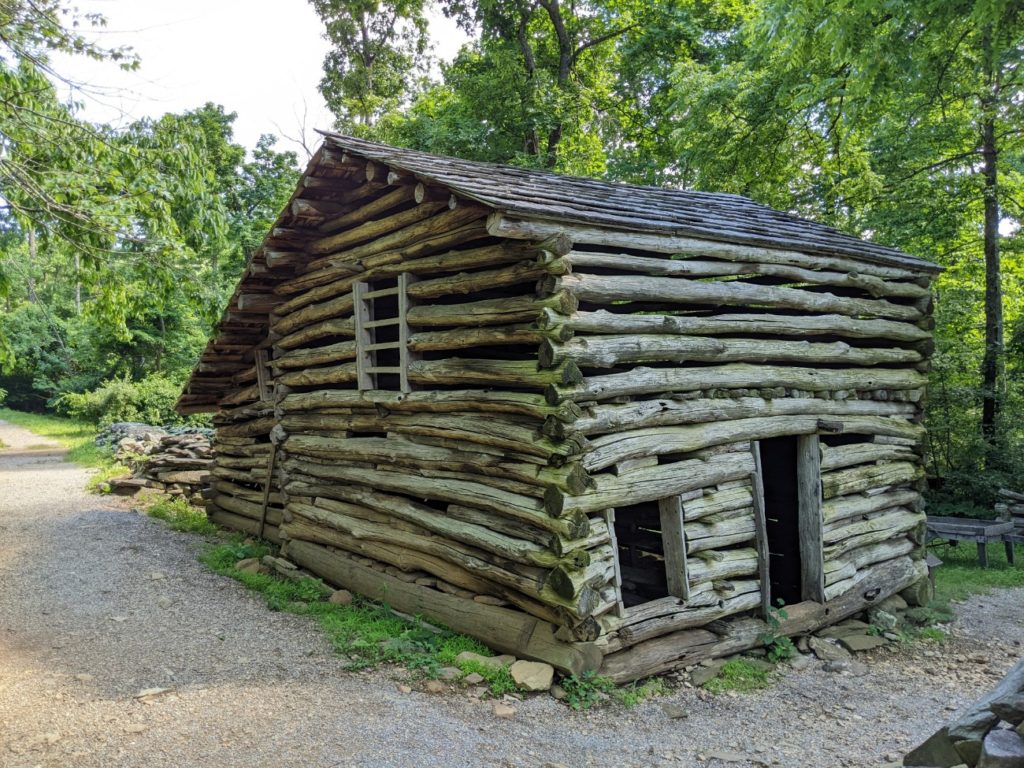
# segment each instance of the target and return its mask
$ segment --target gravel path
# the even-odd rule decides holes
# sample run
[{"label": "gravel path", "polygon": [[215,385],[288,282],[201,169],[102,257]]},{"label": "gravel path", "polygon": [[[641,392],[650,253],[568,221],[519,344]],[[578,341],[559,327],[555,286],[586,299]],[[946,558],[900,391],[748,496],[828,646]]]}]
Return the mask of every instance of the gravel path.
[{"label": "gravel path", "polygon": [[[206,572],[195,559],[202,539],[165,530],[160,524],[81,491],[88,472],[62,461],[59,452],[38,450],[42,440],[0,421],[0,533],[0,766],[171,767],[495,766],[501,768],[632,766],[872,766],[917,743],[953,712],[990,687],[1017,658],[1024,635],[1020,614],[1024,590],[1009,590],[973,600],[962,608],[967,620],[944,647],[922,643],[867,655],[869,672],[861,677],[825,672],[817,661],[785,675],[769,690],[750,695],[716,696],[686,688],[627,710],[620,707],[576,714],[545,695],[525,700],[512,720],[496,720],[489,705],[454,689],[445,695],[398,691],[402,670],[346,673],[312,623],[304,618],[267,612],[260,599],[232,581]],[[134,698],[141,690],[155,687],[172,689],[145,704]],[[715,749],[746,758],[731,764],[710,757]]]}]

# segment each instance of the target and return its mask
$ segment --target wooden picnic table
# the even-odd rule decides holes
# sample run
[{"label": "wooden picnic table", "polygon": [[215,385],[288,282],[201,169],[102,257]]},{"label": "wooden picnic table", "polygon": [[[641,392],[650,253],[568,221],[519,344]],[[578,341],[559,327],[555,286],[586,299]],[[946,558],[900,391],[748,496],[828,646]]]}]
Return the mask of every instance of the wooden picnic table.
[{"label": "wooden picnic table", "polygon": [[1011,521],[993,520],[982,520],[970,518],[948,517],[939,517],[928,515],[927,520],[927,541],[939,539],[951,542],[968,541],[976,541],[979,560],[983,568],[988,566],[987,544],[991,542],[1003,541],[1006,551],[1007,559],[1010,564],[1014,564],[1014,539],[1021,538],[1014,534],[1014,525]]}]

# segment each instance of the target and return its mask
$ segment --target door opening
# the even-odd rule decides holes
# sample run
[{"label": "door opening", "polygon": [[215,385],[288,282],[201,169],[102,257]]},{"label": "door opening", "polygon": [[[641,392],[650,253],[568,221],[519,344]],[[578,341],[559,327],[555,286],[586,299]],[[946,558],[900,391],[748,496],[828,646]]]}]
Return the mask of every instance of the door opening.
[{"label": "door opening", "polygon": [[784,436],[760,441],[759,445],[764,498],[765,530],[767,542],[770,591],[772,603],[776,605],[780,599],[786,604],[795,604],[802,600],[802,568],[799,524],[800,516],[800,503],[798,483],[798,436]]}]

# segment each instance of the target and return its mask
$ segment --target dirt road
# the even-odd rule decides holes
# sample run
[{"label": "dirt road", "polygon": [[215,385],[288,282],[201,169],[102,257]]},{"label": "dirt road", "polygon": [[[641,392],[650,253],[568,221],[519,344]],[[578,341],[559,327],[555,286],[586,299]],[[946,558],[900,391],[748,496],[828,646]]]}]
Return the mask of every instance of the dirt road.
[{"label": "dirt road", "polygon": [[[571,766],[724,766],[722,760],[701,760],[717,749],[741,760],[730,765],[868,766],[885,764],[887,755],[909,747],[1004,673],[1021,651],[1024,625],[1011,619],[1024,601],[1022,589],[983,598],[990,611],[971,603],[971,634],[939,648],[926,644],[879,651],[867,659],[871,671],[860,677],[825,672],[817,662],[784,676],[772,689],[755,694],[717,697],[685,688],[628,710],[618,707],[577,714],[546,696],[525,700],[511,721],[494,719],[490,706],[454,689],[446,695],[398,692],[399,670],[347,673],[310,621],[267,611],[260,599],[234,582],[207,572],[195,559],[203,539],[168,531],[156,522],[82,492],[88,472],[64,462],[57,451],[38,449],[43,440],[0,422],[0,427],[0,534],[0,766],[166,767],[489,766],[539,768],[549,763]],[[135,695],[152,687],[170,689],[143,704]],[[1003,616],[986,635],[984,616]]]}]

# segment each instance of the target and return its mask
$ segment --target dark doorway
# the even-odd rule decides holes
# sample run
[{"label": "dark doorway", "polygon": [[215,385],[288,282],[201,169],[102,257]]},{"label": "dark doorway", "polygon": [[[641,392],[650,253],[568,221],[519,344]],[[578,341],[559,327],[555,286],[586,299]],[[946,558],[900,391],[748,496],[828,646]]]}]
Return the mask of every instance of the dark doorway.
[{"label": "dark doorway", "polygon": [[767,542],[769,554],[769,574],[771,601],[776,606],[780,599],[786,604],[794,604],[802,601],[802,572],[799,527],[798,456],[798,438],[794,436],[784,436],[760,441],[760,454],[763,484]]}]

